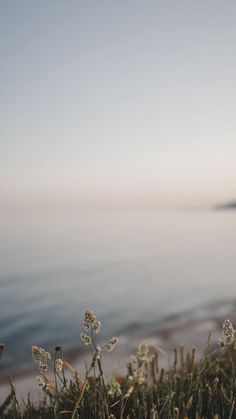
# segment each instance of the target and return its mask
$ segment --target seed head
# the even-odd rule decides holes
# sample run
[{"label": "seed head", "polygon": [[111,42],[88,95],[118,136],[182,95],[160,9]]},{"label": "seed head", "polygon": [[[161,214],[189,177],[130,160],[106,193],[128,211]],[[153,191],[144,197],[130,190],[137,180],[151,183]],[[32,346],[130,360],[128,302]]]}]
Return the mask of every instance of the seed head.
[{"label": "seed head", "polygon": [[88,330],[89,328],[94,326],[94,324],[97,320],[96,321],[96,316],[94,314],[91,310],[86,310],[84,316],[84,322],[83,320],[84,327]]},{"label": "seed head", "polygon": [[55,364],[55,369],[57,373],[61,373],[63,369],[64,363],[62,359],[61,358],[57,358],[59,359],[56,359]]},{"label": "seed head", "polygon": [[156,408],[157,407],[153,407],[150,411],[150,419],[158,419],[158,414]]},{"label": "seed head", "polygon": [[96,334],[98,334],[100,332],[101,328],[101,322],[97,320],[96,320],[93,325],[93,327],[92,327]]},{"label": "seed head", "polygon": [[225,320],[223,324],[223,328],[224,338],[226,345],[230,345],[234,343],[235,335],[235,331],[231,322],[228,318],[227,320]]},{"label": "seed head", "polygon": [[90,338],[91,337],[83,333],[80,334],[81,340],[85,345],[90,345],[92,343],[92,339]]},{"label": "seed head", "polygon": [[148,360],[149,347],[147,343],[148,342],[144,342],[140,344],[138,348],[137,355],[137,360],[141,363],[142,363]]},{"label": "seed head", "polygon": [[138,384],[139,385],[143,384],[145,381],[145,379],[143,371],[141,368],[138,368],[138,369],[134,371],[133,375],[134,383]]},{"label": "seed head", "polygon": [[47,364],[51,359],[51,354],[43,349],[43,348],[36,346],[32,346],[32,355],[36,363]]},{"label": "seed head", "polygon": [[221,338],[219,338],[217,342],[219,346],[224,347],[225,345],[225,343],[223,339]]},{"label": "seed head", "polygon": [[179,419],[179,410],[176,406],[174,409],[174,419]]},{"label": "seed head", "polygon": [[39,361],[38,366],[39,370],[43,373],[47,371],[47,364],[43,363],[44,362]]},{"label": "seed head", "polygon": [[109,342],[105,345],[105,349],[109,352],[113,351],[114,347],[116,346],[118,342],[118,338],[116,337],[112,337]]},{"label": "seed head", "polygon": [[41,375],[37,376],[36,378],[39,388],[45,391],[49,391],[50,389],[48,384],[45,380]]},{"label": "seed head", "polygon": [[122,395],[122,393],[120,385],[115,379],[112,379],[111,385],[109,391],[108,389],[108,394],[112,397],[118,397]]}]

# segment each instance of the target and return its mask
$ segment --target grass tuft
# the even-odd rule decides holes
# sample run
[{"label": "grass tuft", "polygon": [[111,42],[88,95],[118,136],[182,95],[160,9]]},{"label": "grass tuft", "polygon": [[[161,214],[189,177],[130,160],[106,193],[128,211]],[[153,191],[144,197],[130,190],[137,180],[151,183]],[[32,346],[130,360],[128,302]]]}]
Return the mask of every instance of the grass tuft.
[{"label": "grass tuft", "polygon": [[[18,403],[13,383],[11,380],[9,395],[0,407],[0,417],[4,419],[27,419],[31,418],[46,419],[56,418],[85,419],[93,418],[98,419],[205,419],[231,419],[236,418],[236,383],[235,379],[236,349],[235,331],[230,321],[226,320],[223,325],[223,338],[219,340],[219,346],[213,351],[211,347],[209,338],[202,359],[196,360],[195,347],[189,352],[182,347],[174,350],[172,364],[165,370],[159,366],[159,355],[165,353],[161,348],[151,347],[145,342],[139,345],[137,352],[130,360],[127,366],[127,375],[115,377],[109,382],[105,380],[102,364],[102,359],[106,351],[113,351],[119,340],[114,336],[100,348],[96,343],[96,334],[100,332],[101,325],[92,311],[87,310],[84,317],[84,324],[85,332],[80,333],[82,342],[93,347],[93,354],[89,365],[83,378],[79,376],[75,370],[64,358],[62,347],[56,347],[53,355],[42,348],[32,346],[32,354],[38,369],[37,382],[42,391],[42,400],[36,404],[31,402],[30,395],[23,405]],[[0,351],[4,350],[3,344]]]}]

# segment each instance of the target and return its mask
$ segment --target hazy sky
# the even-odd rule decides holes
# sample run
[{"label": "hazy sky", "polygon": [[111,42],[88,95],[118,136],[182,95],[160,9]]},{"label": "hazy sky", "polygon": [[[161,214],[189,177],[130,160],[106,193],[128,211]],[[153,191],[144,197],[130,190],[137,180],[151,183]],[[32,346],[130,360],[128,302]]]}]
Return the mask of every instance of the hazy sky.
[{"label": "hazy sky", "polygon": [[1,51],[0,92],[1,143],[0,152],[0,197],[2,205],[44,205],[131,204],[152,206],[209,205],[236,197],[236,82],[236,0],[161,0],[0,0],[0,47]]}]

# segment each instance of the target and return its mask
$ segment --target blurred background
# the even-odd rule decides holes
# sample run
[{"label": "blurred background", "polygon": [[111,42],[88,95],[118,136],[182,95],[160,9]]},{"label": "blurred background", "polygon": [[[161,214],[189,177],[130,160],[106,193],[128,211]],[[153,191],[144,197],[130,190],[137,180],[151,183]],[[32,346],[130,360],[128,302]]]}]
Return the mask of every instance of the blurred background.
[{"label": "blurred background", "polygon": [[55,344],[62,344],[69,352],[81,346],[79,336],[84,308],[93,309],[104,324],[103,337],[117,335],[123,337],[127,347],[133,334],[141,336],[198,320],[224,316],[234,311],[236,292],[236,203],[236,143],[235,96],[236,52],[236,2],[212,0],[205,1],[125,0],[114,1],[102,0],[57,0],[33,2],[29,0],[9,0],[0,4],[1,89],[0,102],[1,128],[0,179],[0,340],[8,345],[1,368],[23,369],[28,362],[32,343],[52,349]]}]

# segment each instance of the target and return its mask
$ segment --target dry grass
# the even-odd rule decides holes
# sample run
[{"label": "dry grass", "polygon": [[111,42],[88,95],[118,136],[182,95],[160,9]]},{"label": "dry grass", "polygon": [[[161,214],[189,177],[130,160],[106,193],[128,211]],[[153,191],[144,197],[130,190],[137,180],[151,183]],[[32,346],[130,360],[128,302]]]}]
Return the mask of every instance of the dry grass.
[{"label": "dry grass", "polygon": [[[231,419],[236,418],[236,407],[235,403],[236,393],[235,371],[236,357],[235,330],[229,321],[224,322],[223,338],[216,349],[212,352],[209,338],[203,359],[196,360],[194,348],[189,352],[182,347],[178,350],[174,350],[173,362],[166,371],[159,367],[158,358],[163,349],[150,347],[145,343],[140,345],[136,354],[130,361],[127,367],[127,376],[116,377],[110,382],[106,382],[103,374],[102,359],[106,350],[112,350],[117,342],[114,337],[101,348],[96,345],[95,332],[99,332],[100,326],[92,312],[87,311],[85,316],[84,325],[87,330],[87,338],[82,334],[82,342],[93,345],[94,353],[86,372],[85,377],[79,377],[76,371],[64,360],[62,349],[56,346],[54,356],[40,348],[33,347],[33,355],[39,369],[39,376],[38,381],[44,395],[41,402],[36,405],[32,403],[29,396],[23,407],[19,407],[13,384],[10,382],[10,392],[8,397],[0,407],[0,418],[23,418],[56,418],[87,419],[91,418],[106,419],[110,418],[155,419],[159,418],[168,419],[186,418],[203,419]],[[48,373],[50,366],[53,372],[53,380]]]}]

